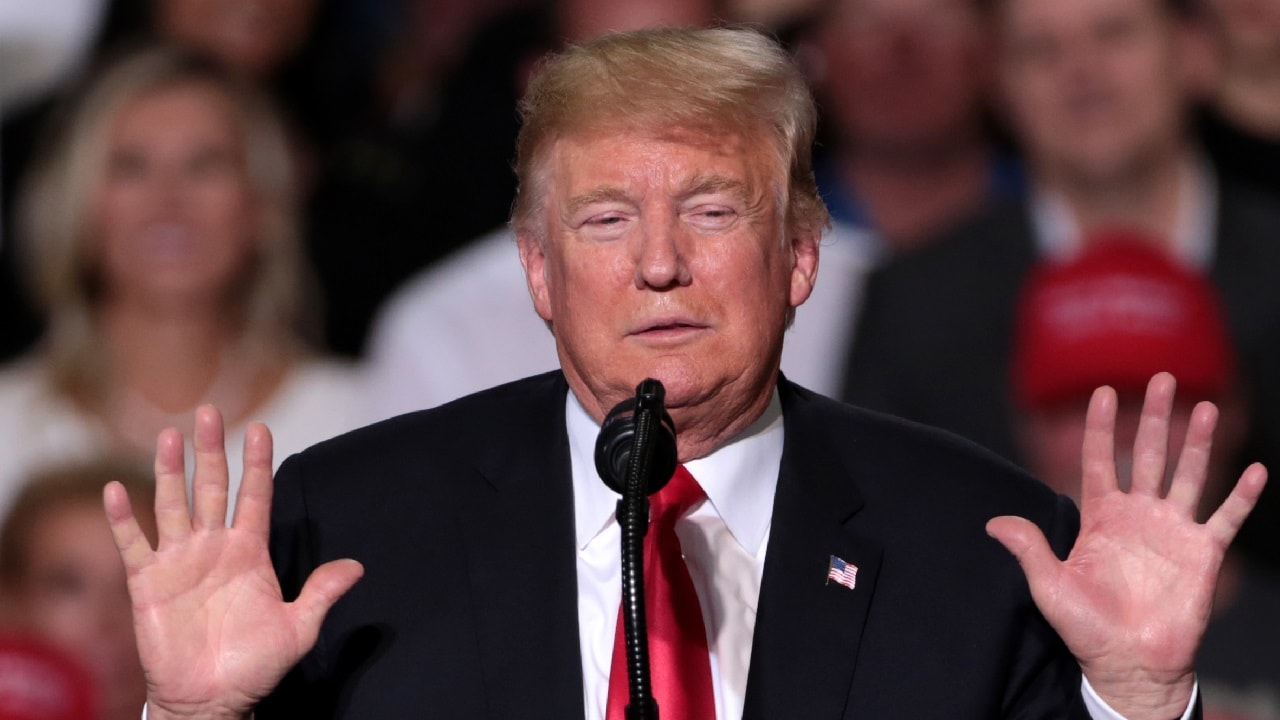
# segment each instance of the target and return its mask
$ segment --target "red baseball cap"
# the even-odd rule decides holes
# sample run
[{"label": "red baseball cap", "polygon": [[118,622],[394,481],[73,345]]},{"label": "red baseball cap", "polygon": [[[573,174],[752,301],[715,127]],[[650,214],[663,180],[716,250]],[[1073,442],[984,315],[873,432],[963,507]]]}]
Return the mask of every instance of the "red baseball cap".
[{"label": "red baseball cap", "polygon": [[0,637],[0,720],[95,720],[97,715],[93,682],[86,670],[69,657],[41,641],[26,636],[6,635]]},{"label": "red baseball cap", "polygon": [[1164,371],[1174,374],[1183,397],[1212,398],[1226,391],[1234,376],[1232,349],[1217,293],[1203,275],[1178,263],[1149,238],[1123,230],[1092,235],[1084,251],[1067,261],[1046,263],[1034,269],[1023,286],[1016,323],[1012,367],[1015,398],[1024,409],[1046,408],[1079,398],[1087,398],[1094,388],[1109,384],[1119,392],[1142,392],[1153,374]]}]

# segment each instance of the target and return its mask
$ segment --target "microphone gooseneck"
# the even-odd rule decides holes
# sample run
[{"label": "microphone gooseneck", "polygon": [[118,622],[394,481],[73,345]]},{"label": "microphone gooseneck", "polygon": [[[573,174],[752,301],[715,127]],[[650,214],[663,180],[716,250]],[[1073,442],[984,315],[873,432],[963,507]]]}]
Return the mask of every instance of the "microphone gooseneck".
[{"label": "microphone gooseneck", "polygon": [[[636,395],[621,402],[610,411],[602,423],[595,450],[596,470],[605,484],[619,494],[625,495],[627,485],[634,472],[643,481],[648,495],[659,491],[669,480],[676,468],[677,460],[674,423],[664,407],[665,390],[660,381],[647,378],[637,386]],[[632,469],[632,454],[638,455],[638,465]],[[652,440],[655,432],[659,432],[659,436]]]},{"label": "microphone gooseneck", "polygon": [[625,712],[627,720],[658,720],[658,706],[652,695],[649,667],[647,626],[645,616],[643,566],[643,539],[648,527],[649,504],[647,496],[664,487],[676,470],[677,458],[674,424],[664,408],[665,388],[656,379],[646,379],[637,386],[635,397],[624,401],[610,411],[603,422],[596,446],[595,459],[597,471],[608,486],[622,495],[617,506],[617,517],[621,530],[622,558],[622,610],[626,644],[629,702]]}]

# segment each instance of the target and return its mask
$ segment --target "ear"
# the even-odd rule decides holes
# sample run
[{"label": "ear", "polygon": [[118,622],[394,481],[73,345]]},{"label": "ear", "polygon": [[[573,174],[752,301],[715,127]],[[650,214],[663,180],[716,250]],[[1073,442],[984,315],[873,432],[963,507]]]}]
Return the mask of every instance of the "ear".
[{"label": "ear", "polygon": [[525,271],[527,286],[536,311],[543,320],[549,323],[553,320],[547,276],[547,260],[543,242],[527,231],[517,233],[517,241],[521,263]]},{"label": "ear", "polygon": [[819,245],[822,231],[802,231],[791,239],[792,266],[791,270],[789,303],[792,308],[797,307],[806,301],[812,292],[816,281],[819,257]]}]

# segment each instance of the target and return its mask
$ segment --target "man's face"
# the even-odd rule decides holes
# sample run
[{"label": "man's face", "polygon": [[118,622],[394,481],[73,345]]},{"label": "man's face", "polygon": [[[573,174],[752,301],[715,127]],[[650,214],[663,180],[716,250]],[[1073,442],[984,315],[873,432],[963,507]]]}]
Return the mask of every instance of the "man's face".
[{"label": "man's face", "polygon": [[231,69],[256,79],[270,78],[294,55],[305,40],[319,5],[318,0],[154,0],[158,30],[165,39],[206,52]]},{"label": "man's face", "polygon": [[1209,0],[1206,5],[1217,22],[1228,54],[1240,62],[1268,61],[1280,53],[1280,3],[1276,0]]},{"label": "man's face", "polygon": [[983,27],[971,0],[841,0],[832,6],[831,14],[817,35],[817,45],[825,66],[820,90],[844,141],[868,150],[908,152],[947,147],[978,125],[988,79]]},{"label": "man's face", "polygon": [[[1070,496],[1078,505],[1081,497],[1082,453],[1088,397],[1083,396],[1057,406],[1030,411],[1020,419],[1018,430],[1023,452],[1033,474],[1059,493]],[[1140,416],[1141,397],[1126,396],[1120,404],[1117,414],[1116,425],[1115,450],[1118,473],[1124,488],[1128,487],[1133,459],[1132,446],[1136,437],[1137,423]],[[1169,435],[1179,450],[1185,431],[1185,421]],[[1184,411],[1175,414],[1175,420],[1185,420]]]},{"label": "man's face", "polygon": [[[1088,398],[1083,397],[1056,407],[1030,411],[1020,418],[1018,429],[1021,448],[1030,471],[1057,492],[1067,495],[1079,504],[1081,496],[1082,456]],[[1225,397],[1218,400],[1221,418],[1215,430],[1213,451],[1210,462],[1206,494],[1201,503],[1202,512],[1216,508],[1225,498],[1231,486],[1231,464],[1243,436],[1243,410],[1234,399]],[[1143,401],[1140,392],[1118,396],[1114,443],[1118,478],[1121,489],[1128,491],[1135,459],[1134,445],[1141,416]],[[1172,479],[1196,402],[1185,398],[1176,400],[1169,423],[1169,438],[1166,468],[1166,483]]]},{"label": "man's face", "polygon": [[1179,53],[1186,45],[1187,35],[1155,0],[1004,0],[1001,20],[1003,87],[1016,129],[1036,166],[1087,181],[1101,181],[1131,170],[1161,148],[1173,146],[1179,136],[1189,80]]},{"label": "man's face", "polygon": [[693,132],[656,133],[626,130],[562,137],[549,151],[546,169],[545,239],[520,236],[521,254],[537,313],[553,326],[562,367],[576,395],[598,420],[616,403],[633,395],[635,386],[646,377],[655,377],[666,385],[668,407],[680,432],[711,417],[726,423],[766,402],[775,380],[788,311],[808,298],[817,267],[817,237],[786,238],[780,200],[787,181],[769,151],[773,145],[765,138],[729,134],[713,137]]}]

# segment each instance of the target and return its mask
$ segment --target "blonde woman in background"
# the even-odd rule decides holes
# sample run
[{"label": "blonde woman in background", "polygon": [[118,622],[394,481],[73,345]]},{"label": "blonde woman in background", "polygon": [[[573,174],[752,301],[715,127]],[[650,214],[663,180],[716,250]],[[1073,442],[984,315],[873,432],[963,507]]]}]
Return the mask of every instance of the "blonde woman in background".
[{"label": "blonde woman in background", "polygon": [[363,422],[353,370],[308,354],[298,332],[303,302],[293,170],[281,125],[264,98],[211,63],[167,49],[151,49],[122,58],[91,84],[66,119],[64,130],[29,178],[22,208],[22,249],[30,260],[30,279],[51,320],[40,351],[0,375],[0,511],[18,479],[51,460],[95,454],[107,449],[149,454],[160,429],[172,426],[191,430],[194,409],[203,402],[218,405],[225,417],[230,447],[239,449],[245,423],[257,419],[270,423],[276,438],[278,458]]}]

